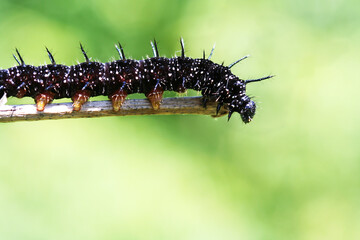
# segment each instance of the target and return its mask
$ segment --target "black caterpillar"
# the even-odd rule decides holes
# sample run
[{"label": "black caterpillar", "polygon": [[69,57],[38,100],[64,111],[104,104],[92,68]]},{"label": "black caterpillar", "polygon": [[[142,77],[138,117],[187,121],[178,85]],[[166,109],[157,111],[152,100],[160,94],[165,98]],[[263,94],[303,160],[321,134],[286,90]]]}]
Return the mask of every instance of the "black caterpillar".
[{"label": "black caterpillar", "polygon": [[120,60],[104,63],[91,61],[80,43],[80,47],[86,61],[77,65],[69,66],[57,64],[51,52],[46,48],[51,64],[42,66],[26,65],[18,50],[16,49],[18,57],[14,56],[19,65],[8,69],[0,70],[0,97],[6,94],[5,96],[21,98],[27,96],[34,98],[38,111],[43,111],[46,104],[51,103],[54,99],[71,98],[73,102],[73,109],[78,112],[81,107],[91,96],[107,95],[112,102],[114,111],[118,111],[125,100],[126,96],[133,93],[144,93],[156,111],[160,107],[163,91],[174,91],[182,93],[189,89],[202,92],[204,107],[209,99],[215,99],[218,104],[216,115],[222,106],[227,107],[229,111],[228,120],[234,112],[239,112],[244,123],[250,122],[255,115],[256,105],[246,94],[246,85],[251,82],[261,81],[273,77],[271,76],[244,81],[231,73],[230,68],[248,56],[242,58],[228,66],[219,65],[210,61],[214,48],[209,57],[205,59],[205,51],[202,59],[193,59],[185,56],[184,42],[180,38],[181,48],[181,57],[165,58],[159,56],[156,40],[151,43],[154,53],[154,57],[143,60],[126,59],[121,44],[115,45],[120,56]]}]

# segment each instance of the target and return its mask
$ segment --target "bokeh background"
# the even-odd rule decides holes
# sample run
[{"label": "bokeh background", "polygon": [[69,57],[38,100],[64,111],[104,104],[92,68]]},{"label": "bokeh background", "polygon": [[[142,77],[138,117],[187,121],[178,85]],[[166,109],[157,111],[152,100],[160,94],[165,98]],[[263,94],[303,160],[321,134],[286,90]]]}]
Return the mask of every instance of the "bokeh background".
[{"label": "bokeh background", "polygon": [[[360,115],[359,111],[360,27],[360,2],[355,0],[305,1],[277,0],[273,1],[157,0],[150,1],[130,0],[116,1],[84,0],[38,1],[0,0],[0,68],[8,68],[15,65],[12,55],[15,47],[19,48],[26,62],[36,65],[48,62],[44,46],[52,50],[57,61],[69,65],[84,61],[78,46],[81,40],[92,59],[107,62],[117,56],[114,45],[118,40],[123,44],[127,55],[139,60],[151,54],[150,42],[154,37],[158,40],[161,55],[170,57],[180,53],[179,37],[184,36],[187,56],[200,57],[204,48],[208,53],[216,41],[213,61],[228,64],[247,54],[252,56],[232,69],[244,80],[274,74],[277,78],[248,85],[248,92],[258,102],[258,111],[252,123],[244,125],[237,114],[228,123],[226,117],[215,119],[205,116],[144,116],[10,123],[0,124],[0,239],[18,239],[197,239],[307,239],[360,239]],[[9,104],[33,103],[32,99],[9,99]],[[198,94],[190,91],[189,96]]]}]

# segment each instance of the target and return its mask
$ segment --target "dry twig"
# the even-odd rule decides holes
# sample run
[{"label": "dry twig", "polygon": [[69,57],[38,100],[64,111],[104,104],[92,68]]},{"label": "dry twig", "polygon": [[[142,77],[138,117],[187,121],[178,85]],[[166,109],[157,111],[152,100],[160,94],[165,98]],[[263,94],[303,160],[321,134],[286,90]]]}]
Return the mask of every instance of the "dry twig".
[{"label": "dry twig", "polygon": [[[26,105],[8,105],[0,106],[0,122],[32,121],[39,120],[55,119],[78,118],[88,118],[108,116],[146,115],[162,115],[185,114],[191,114],[210,115],[214,117],[216,110],[216,103],[211,101],[207,103],[207,107],[203,109],[202,101],[202,97],[183,97],[181,98],[164,98],[159,110],[153,110],[148,100],[146,99],[132,99],[126,100],[118,112],[113,111],[112,106],[110,101],[90,101],[83,105],[81,111],[77,112],[73,111],[72,103],[57,103],[47,105],[44,111],[40,112],[36,110],[36,105],[32,104]],[[226,115],[228,111],[222,108],[216,117]]]}]

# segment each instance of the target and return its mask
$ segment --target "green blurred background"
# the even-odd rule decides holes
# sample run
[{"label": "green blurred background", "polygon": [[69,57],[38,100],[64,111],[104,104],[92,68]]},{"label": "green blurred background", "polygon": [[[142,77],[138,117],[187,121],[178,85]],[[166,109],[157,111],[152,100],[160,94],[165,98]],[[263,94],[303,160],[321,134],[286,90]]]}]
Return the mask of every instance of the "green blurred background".
[{"label": "green blurred background", "polygon": [[[360,127],[359,123],[360,15],[360,2],[354,0],[306,1],[200,1],[188,0],[120,1],[80,0],[36,1],[0,0],[0,68],[8,68],[16,65],[12,57],[15,47],[19,48],[26,62],[37,65],[48,62],[44,46],[53,51],[57,61],[69,65],[84,61],[78,46],[80,40],[92,58],[106,63],[116,56],[114,45],[118,40],[123,44],[127,55],[139,60],[151,54],[150,42],[154,37],[158,40],[161,55],[170,57],[180,50],[179,37],[184,37],[188,56],[200,57],[204,48],[208,53],[215,41],[217,46],[213,58],[215,62],[228,64],[247,54],[252,57],[233,68],[234,73],[245,79],[275,74],[277,78],[249,85],[248,92],[258,102],[258,110],[253,122],[246,126],[235,113],[229,124],[226,118],[215,119],[205,116],[144,116],[10,123],[0,124],[0,239],[132,239],[260,239],[360,239]],[[32,99],[9,99],[9,104],[33,103]]]}]

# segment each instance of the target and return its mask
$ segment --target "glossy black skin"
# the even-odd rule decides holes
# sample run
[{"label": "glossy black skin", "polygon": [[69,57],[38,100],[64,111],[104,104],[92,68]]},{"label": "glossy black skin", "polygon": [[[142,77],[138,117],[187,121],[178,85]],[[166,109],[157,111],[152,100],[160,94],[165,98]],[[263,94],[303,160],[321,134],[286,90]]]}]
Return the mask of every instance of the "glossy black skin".
[{"label": "glossy black skin", "polygon": [[229,119],[233,112],[238,112],[245,123],[250,122],[255,115],[256,105],[245,93],[246,89],[246,83],[233,74],[228,67],[220,65],[206,59],[194,59],[186,57],[169,58],[155,57],[142,60],[119,60],[107,63],[91,62],[86,62],[71,66],[53,64],[37,67],[29,65],[23,65],[0,71],[0,98],[6,92],[7,97],[16,96],[19,90],[22,89],[26,91],[25,95],[33,98],[37,95],[46,91],[53,93],[55,99],[64,98],[70,98],[79,90],[90,90],[92,96],[96,96],[103,95],[108,96],[120,89],[125,90],[127,94],[138,93],[142,93],[147,94],[156,87],[160,87],[165,91],[173,91],[182,92],[187,89],[193,89],[201,92],[205,99],[214,99],[218,102],[219,106],[226,106],[229,110]]}]

